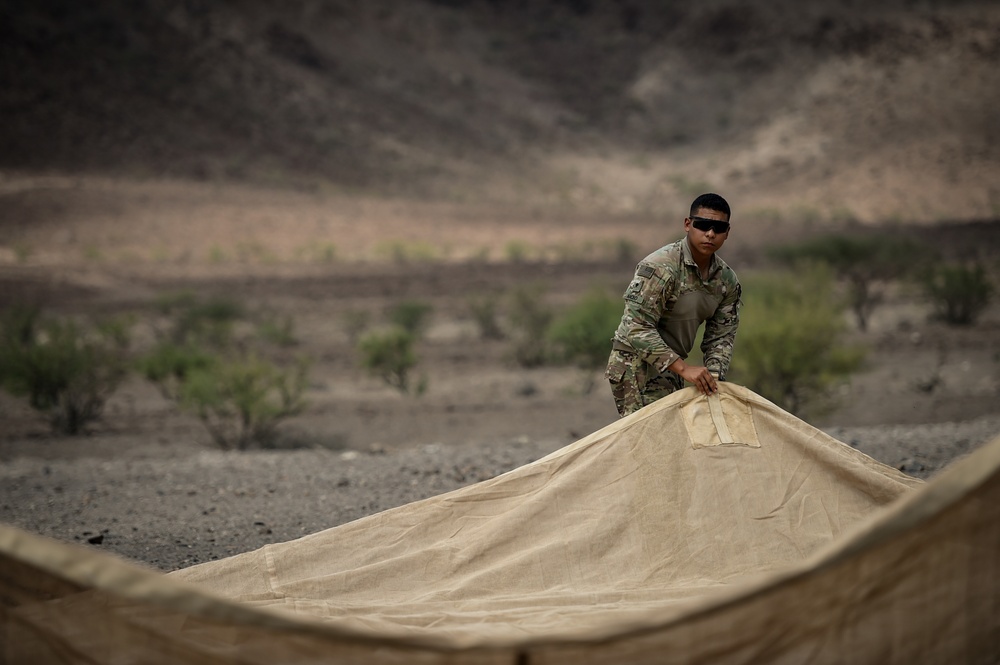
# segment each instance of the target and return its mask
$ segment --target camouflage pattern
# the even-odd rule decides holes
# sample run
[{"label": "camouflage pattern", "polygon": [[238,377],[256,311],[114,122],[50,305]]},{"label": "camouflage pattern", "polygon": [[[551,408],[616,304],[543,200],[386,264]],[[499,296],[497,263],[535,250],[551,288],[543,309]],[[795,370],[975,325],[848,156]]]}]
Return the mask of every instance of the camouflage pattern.
[{"label": "camouflage pattern", "polygon": [[640,359],[636,353],[620,349],[613,349],[609,358],[606,376],[610,383],[617,410],[621,416],[627,415],[658,399],[662,398],[683,387],[684,381],[680,376],[668,370],[661,373],[653,371],[653,375],[649,376],[652,367]]},{"label": "camouflage pattern", "polygon": [[685,237],[650,254],[637,265],[635,276],[625,292],[625,311],[614,337],[614,346],[606,373],[620,413],[625,415],[683,387],[683,379],[666,368],[679,358],[686,358],[692,349],[700,324],[706,323],[702,346],[705,366],[724,380],[731,363],[741,304],[741,287],[735,272],[717,255],[713,255],[706,280],[702,279]]}]

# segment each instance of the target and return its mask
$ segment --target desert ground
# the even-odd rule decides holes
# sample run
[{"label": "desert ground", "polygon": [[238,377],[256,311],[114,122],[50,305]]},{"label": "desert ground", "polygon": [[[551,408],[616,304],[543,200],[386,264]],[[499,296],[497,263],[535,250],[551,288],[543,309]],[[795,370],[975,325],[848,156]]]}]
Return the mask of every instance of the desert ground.
[{"label": "desert ground", "polygon": [[[249,309],[292,318],[296,343],[290,351],[313,360],[305,412],[282,423],[277,441],[266,450],[220,451],[196,417],[162,396],[148,381],[133,375],[114,393],[102,417],[81,436],[58,435],[21,400],[2,394],[0,520],[65,541],[81,542],[163,570],[171,570],[295,537],[486,478],[534,460],[608,424],[617,417],[607,386],[595,371],[595,389],[586,393],[580,369],[560,366],[525,369],[512,362],[509,341],[482,339],[469,311],[471,297],[502,297],[518,285],[541,284],[554,311],[596,284],[619,291],[629,282],[636,258],[613,250],[622,245],[642,253],[679,236],[683,213],[658,219],[534,216],[416,202],[341,201],[309,195],[231,189],[212,194],[199,185],[74,182],[67,195],[105,210],[111,192],[132,224],[67,215],[64,222],[25,226],[0,269],[2,305],[33,302],[50,314],[82,318],[128,313],[141,322],[155,315],[156,298],[181,291],[236,299]],[[846,334],[870,349],[863,369],[836,389],[836,407],[810,422],[840,440],[914,476],[926,478],[1000,433],[1000,309],[995,302],[974,326],[956,327],[928,319],[929,310],[911,289],[892,288],[864,333],[851,326]],[[428,388],[423,395],[403,395],[363,370],[347,329],[350,313],[366,311],[375,326],[393,304],[408,300],[432,305],[430,324],[417,351]],[[761,249],[776,238],[797,237],[767,222],[746,221],[722,252],[743,273],[766,268]],[[996,224],[954,224],[922,231],[953,246],[996,247]],[[137,352],[151,341],[149,330],[138,323],[132,331]],[[447,248],[436,255],[401,253],[398,247]],[[503,250],[512,241],[529,250],[513,259]],[[365,233],[351,232],[361,218]],[[333,257],[318,253],[335,245]]]}]

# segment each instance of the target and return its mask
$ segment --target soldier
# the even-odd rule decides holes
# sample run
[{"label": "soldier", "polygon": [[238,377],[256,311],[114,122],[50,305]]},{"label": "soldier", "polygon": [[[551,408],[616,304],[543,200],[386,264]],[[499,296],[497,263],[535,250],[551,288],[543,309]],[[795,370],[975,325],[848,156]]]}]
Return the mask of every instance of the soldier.
[{"label": "soldier", "polygon": [[[620,415],[625,416],[683,387],[686,380],[707,396],[717,391],[716,377],[723,381],[731,362],[741,303],[741,288],[735,272],[715,254],[728,238],[730,227],[730,207],[724,198],[713,192],[696,197],[684,222],[685,237],[650,254],[637,265],[635,276],[624,293],[625,311],[615,335],[606,373]],[[690,365],[684,361],[692,349],[699,327],[704,321],[706,325],[701,347],[705,366]]]}]

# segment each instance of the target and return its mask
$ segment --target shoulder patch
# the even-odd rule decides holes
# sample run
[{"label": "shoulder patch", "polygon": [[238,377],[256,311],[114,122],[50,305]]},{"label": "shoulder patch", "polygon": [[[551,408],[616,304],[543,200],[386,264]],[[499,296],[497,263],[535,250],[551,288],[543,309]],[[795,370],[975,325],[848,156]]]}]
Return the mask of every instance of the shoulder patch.
[{"label": "shoulder patch", "polygon": [[641,265],[638,269],[636,274],[641,277],[646,278],[652,277],[655,271],[653,267],[648,265]]}]

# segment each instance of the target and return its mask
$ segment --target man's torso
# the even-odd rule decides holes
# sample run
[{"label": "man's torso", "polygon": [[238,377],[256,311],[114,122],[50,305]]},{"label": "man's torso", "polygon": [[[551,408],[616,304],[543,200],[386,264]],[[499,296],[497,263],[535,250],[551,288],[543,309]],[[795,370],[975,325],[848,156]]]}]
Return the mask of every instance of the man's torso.
[{"label": "man's torso", "polygon": [[656,329],[662,339],[671,349],[685,359],[691,352],[701,323],[712,317],[725,298],[738,284],[735,274],[719,257],[713,256],[706,279],[702,279],[700,271],[686,247],[686,239],[683,238],[654,252],[638,263],[635,277],[625,293],[626,309],[621,323],[615,335],[616,340],[629,345],[629,331],[640,307],[657,312]]}]

